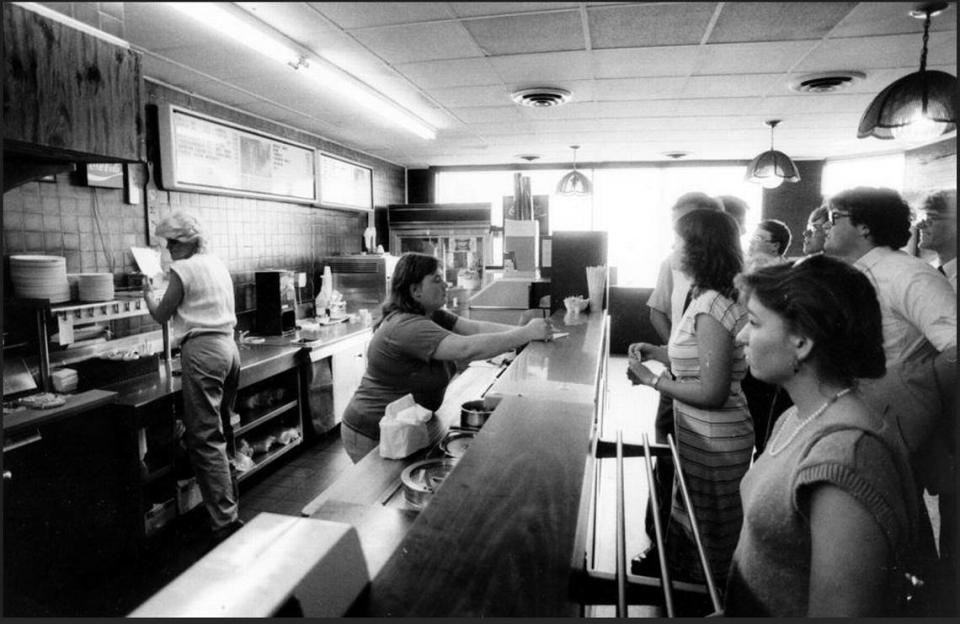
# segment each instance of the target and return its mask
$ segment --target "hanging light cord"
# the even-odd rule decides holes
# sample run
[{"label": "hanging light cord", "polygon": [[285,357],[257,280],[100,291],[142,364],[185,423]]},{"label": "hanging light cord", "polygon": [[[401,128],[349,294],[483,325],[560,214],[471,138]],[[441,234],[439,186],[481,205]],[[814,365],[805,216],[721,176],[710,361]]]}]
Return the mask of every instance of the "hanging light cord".
[{"label": "hanging light cord", "polygon": [[923,42],[921,55],[919,72],[922,78],[924,86],[921,93],[921,114],[926,116],[928,107],[928,90],[926,84],[925,72],[928,48],[929,33],[929,29],[931,22],[931,11],[927,10],[924,22]]}]

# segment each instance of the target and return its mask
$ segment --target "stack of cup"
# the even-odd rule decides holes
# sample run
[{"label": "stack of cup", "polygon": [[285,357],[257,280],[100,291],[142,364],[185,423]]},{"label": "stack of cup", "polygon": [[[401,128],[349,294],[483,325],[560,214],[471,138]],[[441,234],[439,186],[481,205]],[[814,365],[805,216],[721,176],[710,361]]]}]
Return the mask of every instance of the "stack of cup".
[{"label": "stack of cup", "polygon": [[599,313],[602,309],[606,280],[607,268],[604,264],[600,266],[590,266],[586,267],[586,273],[590,306],[590,311]]}]

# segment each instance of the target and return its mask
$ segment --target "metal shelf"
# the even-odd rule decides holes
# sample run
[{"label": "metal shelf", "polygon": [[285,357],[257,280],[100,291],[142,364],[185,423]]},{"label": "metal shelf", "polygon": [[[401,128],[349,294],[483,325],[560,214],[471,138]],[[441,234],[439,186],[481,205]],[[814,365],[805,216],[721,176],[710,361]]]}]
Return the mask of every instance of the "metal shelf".
[{"label": "metal shelf", "polygon": [[61,345],[71,344],[74,340],[74,326],[79,325],[147,315],[149,311],[143,297],[125,299],[117,299],[108,301],[89,303],[54,305],[49,306],[49,313],[57,319]]}]

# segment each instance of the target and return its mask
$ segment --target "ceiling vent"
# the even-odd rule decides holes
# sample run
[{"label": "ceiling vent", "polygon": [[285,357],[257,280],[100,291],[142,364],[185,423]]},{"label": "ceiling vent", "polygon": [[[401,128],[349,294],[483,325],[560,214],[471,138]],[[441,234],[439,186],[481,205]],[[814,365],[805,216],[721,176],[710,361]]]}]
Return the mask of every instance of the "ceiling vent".
[{"label": "ceiling vent", "polygon": [[789,88],[794,91],[809,93],[828,93],[845,89],[866,77],[863,72],[842,70],[802,75],[793,79],[788,84]]},{"label": "ceiling vent", "polygon": [[551,87],[537,87],[535,88],[525,89],[514,92],[511,96],[514,102],[523,106],[536,107],[550,107],[562,105],[570,100],[572,95],[570,91],[564,89]]}]

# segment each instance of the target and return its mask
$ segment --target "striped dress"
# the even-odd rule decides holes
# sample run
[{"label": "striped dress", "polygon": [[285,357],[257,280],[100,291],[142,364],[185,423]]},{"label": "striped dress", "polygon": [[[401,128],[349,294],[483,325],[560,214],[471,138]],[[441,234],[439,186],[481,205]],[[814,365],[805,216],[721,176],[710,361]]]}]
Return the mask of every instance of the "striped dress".
[{"label": "striped dress", "polygon": [[[729,395],[724,406],[705,410],[674,399],[675,433],[684,477],[695,513],[703,545],[709,559],[713,578],[722,588],[741,528],[742,512],[739,485],[750,464],[754,442],[753,424],[740,384],[747,370],[743,347],[734,344],[732,375]],[[716,319],[734,338],[747,322],[747,312],[743,306],[713,290],[706,290],[693,299],[672,333],[668,347],[671,370],[680,383],[699,381],[700,367],[694,320],[698,314],[707,314]],[[689,517],[686,512],[679,489],[675,486],[668,537],[668,558],[681,577],[699,581],[703,579],[702,570],[693,540]]]}]

